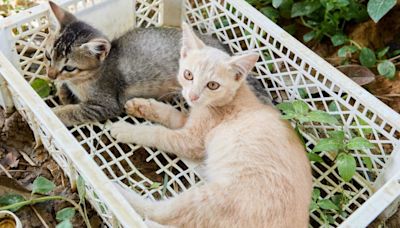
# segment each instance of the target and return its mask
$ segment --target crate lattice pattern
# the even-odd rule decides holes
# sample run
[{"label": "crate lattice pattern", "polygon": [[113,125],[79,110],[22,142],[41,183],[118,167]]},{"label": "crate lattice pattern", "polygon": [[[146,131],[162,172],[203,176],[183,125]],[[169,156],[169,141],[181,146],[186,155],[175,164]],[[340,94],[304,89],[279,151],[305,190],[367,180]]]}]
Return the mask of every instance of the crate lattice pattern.
[{"label": "crate lattice pattern", "polygon": [[[241,53],[251,51],[258,51],[261,57],[254,70],[255,75],[263,84],[271,99],[280,102],[302,98],[313,109],[319,109],[338,116],[343,124],[343,129],[348,135],[365,137],[377,147],[366,152],[357,151],[353,154],[357,162],[357,174],[350,183],[341,182],[336,169],[333,154],[321,153],[324,163],[312,163],[315,186],[319,187],[323,197],[329,197],[342,192],[350,198],[344,210],[349,214],[361,206],[374,191],[372,186],[384,167],[391,152],[400,148],[394,144],[399,133],[396,129],[346,91],[340,88],[330,79],[319,72],[317,66],[310,62],[306,62],[296,50],[290,50],[258,24],[248,17],[235,6],[234,1],[222,0],[217,1],[195,0],[185,0],[186,21],[203,33],[212,34],[229,47],[233,53]],[[196,172],[196,165],[151,148],[121,144],[114,141],[108,130],[111,123],[117,121],[126,121],[136,124],[152,124],[131,117],[123,116],[103,123],[87,124],[71,127],[70,131],[108,177],[128,185],[145,196],[154,199],[175,195],[201,182],[201,178]],[[23,21],[9,30],[15,39],[14,45],[18,58],[17,64],[20,71],[29,82],[36,78],[45,78],[44,50],[50,29],[49,12],[45,12],[28,21]],[[31,112],[17,94],[13,92],[13,97],[16,107],[28,121],[32,129],[37,129],[36,135],[40,136],[44,145],[70,178],[76,177],[77,173],[68,157],[56,144],[47,130],[40,126]],[[135,20],[138,27],[160,26],[163,0],[137,0]],[[303,133],[308,151],[311,151],[318,139],[326,136],[326,131],[338,128],[327,125],[308,124]],[[87,184],[88,199],[103,218],[107,225],[112,226],[113,216],[108,208],[97,195],[91,186]],[[68,7],[72,12],[87,7],[102,1],[76,0]],[[312,213],[311,222],[314,227],[324,224],[317,213]],[[45,100],[50,107],[58,106],[57,98],[51,97]],[[174,104],[177,108],[184,109],[184,103],[176,98]],[[368,158],[372,161],[372,169],[368,169],[362,160]],[[345,218],[335,215],[335,225],[339,225]]]}]

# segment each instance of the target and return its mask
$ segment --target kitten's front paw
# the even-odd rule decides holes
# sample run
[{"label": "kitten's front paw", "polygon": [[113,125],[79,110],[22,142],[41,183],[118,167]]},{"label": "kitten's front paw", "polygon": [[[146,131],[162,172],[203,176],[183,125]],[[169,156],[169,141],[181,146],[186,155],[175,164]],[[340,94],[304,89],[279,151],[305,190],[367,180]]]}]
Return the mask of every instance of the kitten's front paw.
[{"label": "kitten's front paw", "polygon": [[126,102],[125,107],[127,114],[140,118],[151,119],[157,118],[158,117],[153,115],[155,115],[152,108],[151,103],[153,99],[134,98]]},{"label": "kitten's front paw", "polygon": [[131,128],[133,127],[133,125],[129,123],[125,122],[118,122],[111,125],[110,132],[111,136],[117,140],[118,141],[124,143],[133,143]]}]

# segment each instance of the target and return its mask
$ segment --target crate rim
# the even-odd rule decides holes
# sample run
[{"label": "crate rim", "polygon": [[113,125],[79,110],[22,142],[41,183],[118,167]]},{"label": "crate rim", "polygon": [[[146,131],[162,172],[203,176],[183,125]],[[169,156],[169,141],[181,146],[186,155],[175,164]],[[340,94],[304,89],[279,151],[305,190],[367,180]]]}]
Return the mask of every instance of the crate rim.
[{"label": "crate rim", "polygon": [[[131,226],[132,222],[143,225],[141,219],[129,204],[127,204],[120,194],[115,194],[115,188],[109,183],[112,183],[89,157],[83,148],[40,97],[31,88],[18,71],[0,50],[0,75],[4,77],[8,82],[8,86],[12,87],[25,101],[31,101],[26,103],[38,119],[55,135],[61,136],[60,138],[54,137],[66,152],[69,156],[73,156],[72,162],[78,170],[86,170],[81,174],[88,174],[96,176],[102,175],[96,179],[85,178],[88,182],[94,186],[91,182],[103,182],[98,186],[105,188],[98,191],[107,194],[111,194],[111,198],[100,193],[101,198],[108,204],[112,201],[115,206],[110,206],[110,209],[122,224],[127,227]],[[365,89],[360,86],[330,64],[266,17],[244,0],[225,0],[230,4],[241,9],[248,18],[257,22],[258,26],[264,29],[268,32],[272,31],[273,37],[307,62],[319,67],[318,71],[326,77],[337,84],[341,88],[345,89],[347,93],[360,100],[364,104],[368,104],[368,109],[380,115],[383,119],[400,132],[400,114],[396,112]],[[48,3],[42,3],[34,7],[9,17],[0,19],[0,32],[10,26],[33,17],[48,10]],[[369,198],[367,202],[374,198],[378,197],[378,193],[391,183],[397,178],[400,178],[400,174],[398,174]],[[79,0],[54,0],[57,4],[64,5]],[[357,208],[342,224],[347,226],[350,218],[358,212],[361,208]],[[102,0],[100,4],[112,0]],[[122,216],[121,212],[127,212],[131,212]],[[96,175],[93,174],[92,168],[96,170]],[[210,0],[215,4],[219,3],[215,0]],[[376,216],[371,216],[372,221]],[[379,215],[376,210],[374,214]],[[334,80],[331,76],[335,76]]]}]

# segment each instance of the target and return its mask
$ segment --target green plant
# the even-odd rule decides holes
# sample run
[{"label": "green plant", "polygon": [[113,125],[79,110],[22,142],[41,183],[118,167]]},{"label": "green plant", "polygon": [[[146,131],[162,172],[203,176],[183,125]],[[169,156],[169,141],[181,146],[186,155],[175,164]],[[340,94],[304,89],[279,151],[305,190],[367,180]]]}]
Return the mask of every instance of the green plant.
[{"label": "green plant", "polygon": [[319,213],[320,217],[326,226],[329,227],[329,224],[334,224],[334,215],[337,214],[341,215],[343,217],[348,217],[347,213],[343,210],[343,206],[347,204],[349,199],[346,195],[342,193],[336,194],[329,198],[324,198],[321,196],[321,192],[319,188],[314,188],[312,194],[312,200],[310,204],[310,213],[317,212]]},{"label": "green plant", "polygon": [[[351,151],[358,150],[374,149],[374,145],[366,139],[357,136],[350,139],[350,137],[346,137],[345,132],[341,130],[332,130],[327,132],[327,137],[319,139],[312,150],[308,153],[308,157],[311,161],[318,162],[323,162],[322,158],[318,155],[321,151],[329,152],[335,159],[336,164],[338,168],[338,172],[342,179],[347,182],[351,180],[356,171],[356,162],[354,158],[351,154]],[[297,100],[292,102],[286,102],[276,105],[284,114],[282,118],[294,121],[298,132],[305,132],[306,130],[303,124],[308,122],[332,124],[336,124],[339,122],[336,117],[325,112],[317,110],[311,110],[305,101]]]},{"label": "green plant", "polygon": [[[278,22],[280,17],[290,19],[300,18],[301,23],[312,30],[303,36],[303,40],[307,42],[314,40],[320,41],[324,36],[331,38],[335,36],[339,36],[343,34],[345,24],[350,21],[360,22],[368,19],[367,7],[357,0],[304,0],[300,1],[288,0],[246,0],[255,7],[262,13],[268,17],[274,22]],[[293,31],[294,30],[293,26],[286,26],[284,30]]]},{"label": "green plant", "polygon": [[[363,154],[365,150],[374,148],[374,145],[366,139],[360,136],[346,135],[343,130],[328,130],[326,136],[319,139],[314,139],[315,143],[314,147],[306,154],[311,162],[321,163],[325,162],[320,155],[321,151],[327,153],[333,158],[340,176],[344,182],[350,182],[356,172],[357,163],[351,152],[356,150]],[[292,120],[295,124],[295,128],[300,138],[304,141],[301,133],[307,133],[305,125],[312,122],[314,124],[326,124],[335,125],[336,128],[342,128],[338,124],[338,116],[331,115],[325,112],[317,110],[310,110],[308,104],[300,100],[296,100],[291,102],[286,102],[276,105],[283,112],[282,119]],[[310,212],[318,212],[323,222],[327,225],[335,223],[333,215],[339,214],[343,217],[348,216],[343,210],[344,205],[346,205],[348,198],[343,194],[335,195],[329,198],[322,198],[319,188],[314,188],[312,202],[310,208]],[[372,170],[372,162],[370,158],[366,156],[362,160],[366,167]],[[324,135],[321,131],[320,135]]]},{"label": "green plant", "polygon": [[50,192],[56,187],[54,183],[43,177],[37,177],[34,181],[32,185],[32,191],[30,199],[26,199],[22,196],[17,194],[7,194],[0,197],[0,211],[5,210],[16,211],[25,206],[49,201],[54,200],[60,200],[69,202],[74,207],[68,207],[61,210],[56,213],[56,219],[59,223],[56,228],[72,228],[71,219],[75,216],[75,212],[78,211],[84,220],[87,227],[91,227],[86,211],[86,206],[84,200],[85,194],[86,194],[83,180],[79,175],[77,182],[80,201],[78,204],[72,200],[68,198],[61,196],[51,196],[35,197],[35,194],[47,195]]},{"label": "green plant", "polygon": [[293,18],[299,17],[304,25],[312,30],[303,36],[303,40],[307,42],[311,40],[315,40],[320,41],[325,36],[330,38],[333,44],[336,39],[340,39],[343,35],[345,24],[351,21],[360,22],[366,20],[368,16],[366,7],[357,0],[338,0],[334,1],[326,0],[307,0],[294,3],[292,7],[291,16]]},{"label": "green plant", "polygon": [[48,81],[40,78],[35,78],[31,83],[31,87],[36,91],[38,95],[42,98],[48,97],[51,93],[53,89],[53,88],[52,84]]},{"label": "green plant", "polygon": [[393,61],[397,59],[398,56],[388,59],[389,53],[389,47],[385,47],[375,51],[367,47],[363,47],[356,42],[344,36],[341,42],[337,42],[335,46],[346,44],[337,51],[338,56],[342,58],[346,61],[353,57],[358,55],[358,59],[361,65],[370,68],[376,68],[377,72],[381,75],[389,79],[394,79],[396,72],[396,67]]},{"label": "green plant", "polygon": [[262,13],[276,23],[280,17],[289,19],[292,18],[300,18],[303,25],[311,29],[312,30],[303,36],[303,40],[307,42],[314,39],[319,41],[322,37],[326,36],[332,39],[335,36],[340,36],[344,34],[343,31],[346,23],[351,21],[360,22],[368,19],[368,16],[376,22],[378,21],[396,5],[396,0],[369,0],[367,6],[361,0],[300,0],[246,0],[252,5],[258,9]]},{"label": "green plant", "polygon": [[395,6],[397,1],[395,0],[369,0],[368,3],[367,8],[368,6],[368,13],[371,18],[376,22],[377,22],[386,14]]}]

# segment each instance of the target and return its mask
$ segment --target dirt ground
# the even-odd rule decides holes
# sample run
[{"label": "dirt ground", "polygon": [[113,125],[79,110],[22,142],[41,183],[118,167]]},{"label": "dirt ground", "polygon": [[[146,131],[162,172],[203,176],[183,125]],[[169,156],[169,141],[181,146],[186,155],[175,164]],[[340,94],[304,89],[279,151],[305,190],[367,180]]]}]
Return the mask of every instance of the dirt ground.
[{"label": "dirt ground", "polygon": [[[79,198],[77,193],[71,192],[69,182],[59,167],[42,146],[35,148],[35,141],[32,133],[28,125],[17,112],[6,118],[2,109],[0,109],[0,196],[6,193],[15,193],[23,195],[25,198],[29,198],[31,189],[32,183],[38,176],[42,176],[52,181],[57,187],[49,194],[54,195],[60,195],[74,200],[79,203]],[[48,201],[48,202],[37,204],[33,206],[26,206],[15,213],[21,219],[24,228],[55,227],[57,223],[55,219],[56,212],[65,207],[72,207],[69,203],[58,201]],[[102,227],[101,219],[93,209],[88,206],[88,215],[93,228]],[[83,220],[77,213],[72,221],[73,227],[85,227]]]}]

